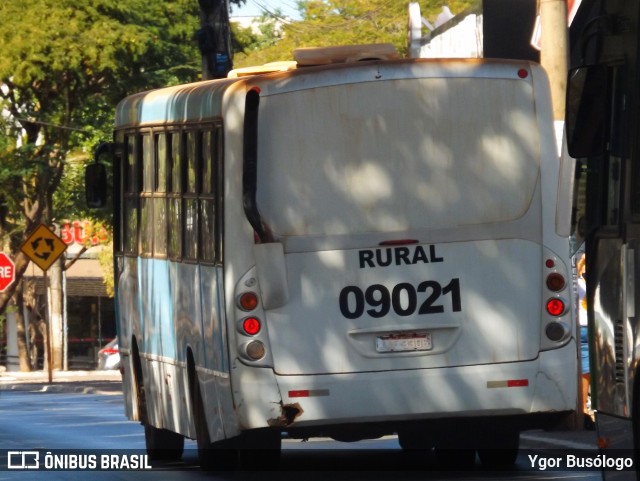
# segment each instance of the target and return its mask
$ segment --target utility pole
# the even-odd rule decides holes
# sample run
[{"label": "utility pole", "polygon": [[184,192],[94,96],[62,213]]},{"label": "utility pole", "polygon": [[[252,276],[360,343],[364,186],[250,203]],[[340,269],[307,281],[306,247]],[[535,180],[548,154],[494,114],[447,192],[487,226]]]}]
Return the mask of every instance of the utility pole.
[{"label": "utility pole", "polygon": [[541,26],[541,64],[545,69],[549,78],[552,96],[554,120],[559,121],[564,120],[565,114],[565,102],[566,82],[568,71],[568,58],[569,54],[568,42],[567,7],[566,0],[539,0],[539,7]]},{"label": "utility pole", "polygon": [[63,262],[61,258],[55,261],[44,275],[48,277],[47,289],[48,309],[47,321],[48,323],[48,334],[50,341],[51,351],[48,360],[49,372],[52,370],[62,370],[64,367],[64,358],[63,327],[64,305],[62,284],[63,282]]},{"label": "utility pole", "polygon": [[198,0],[200,8],[200,21],[201,27],[196,34],[202,58],[202,79],[206,80],[225,77],[232,68],[232,58],[231,37],[229,15],[229,0]]},{"label": "utility pole", "polygon": [[[566,91],[566,84],[569,63],[568,32],[568,17],[567,0],[539,0],[539,9],[541,28],[541,43],[540,62],[545,69],[549,79],[551,91],[553,114],[556,126],[563,126],[565,115]],[[582,398],[581,360],[578,350],[576,354],[578,368],[576,373],[577,387],[576,414],[567,420],[567,428],[579,429],[583,428],[583,411],[586,400]]]}]

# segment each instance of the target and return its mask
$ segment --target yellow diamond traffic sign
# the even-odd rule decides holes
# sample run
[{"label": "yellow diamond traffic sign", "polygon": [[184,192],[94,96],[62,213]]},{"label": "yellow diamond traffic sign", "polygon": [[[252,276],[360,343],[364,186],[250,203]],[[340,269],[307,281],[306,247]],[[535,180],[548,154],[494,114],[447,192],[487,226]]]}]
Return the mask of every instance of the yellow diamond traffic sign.
[{"label": "yellow diamond traffic sign", "polygon": [[49,268],[60,256],[66,250],[67,246],[56,234],[43,224],[40,224],[29,236],[21,246],[21,251],[33,262],[44,271],[47,271]]}]

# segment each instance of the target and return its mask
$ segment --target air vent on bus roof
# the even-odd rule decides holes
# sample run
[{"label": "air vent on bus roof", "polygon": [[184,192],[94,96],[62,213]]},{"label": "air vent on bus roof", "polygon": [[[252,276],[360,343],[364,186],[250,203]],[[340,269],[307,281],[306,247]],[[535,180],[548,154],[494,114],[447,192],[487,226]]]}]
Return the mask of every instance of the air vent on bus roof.
[{"label": "air vent on bus roof", "polygon": [[294,61],[277,61],[258,66],[253,66],[240,68],[231,70],[228,74],[228,78],[234,78],[269,73],[282,71],[295,70],[297,63]]},{"label": "air vent on bus roof", "polygon": [[366,60],[384,60],[395,59],[400,57],[394,46],[390,44],[367,44],[363,45],[353,45],[326,47],[308,48],[298,48],[293,51],[293,55],[299,66],[327,65],[337,63],[341,63],[354,62]]}]

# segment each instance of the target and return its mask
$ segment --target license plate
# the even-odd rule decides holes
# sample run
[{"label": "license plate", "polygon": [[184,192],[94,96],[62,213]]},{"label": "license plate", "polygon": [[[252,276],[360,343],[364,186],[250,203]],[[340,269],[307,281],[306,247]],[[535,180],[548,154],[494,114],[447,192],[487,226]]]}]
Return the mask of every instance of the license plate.
[{"label": "license plate", "polygon": [[426,351],[432,349],[432,345],[431,334],[427,332],[413,332],[411,333],[403,333],[389,334],[377,337],[376,342],[376,350],[381,353],[392,352]]}]

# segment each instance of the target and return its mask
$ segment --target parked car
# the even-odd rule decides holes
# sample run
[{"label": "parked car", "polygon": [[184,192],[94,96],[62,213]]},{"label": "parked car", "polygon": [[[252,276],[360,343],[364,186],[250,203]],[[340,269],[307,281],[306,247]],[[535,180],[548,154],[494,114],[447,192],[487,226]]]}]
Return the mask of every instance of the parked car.
[{"label": "parked car", "polygon": [[119,369],[120,365],[120,357],[117,337],[103,347],[98,353],[98,370],[104,370]]}]

